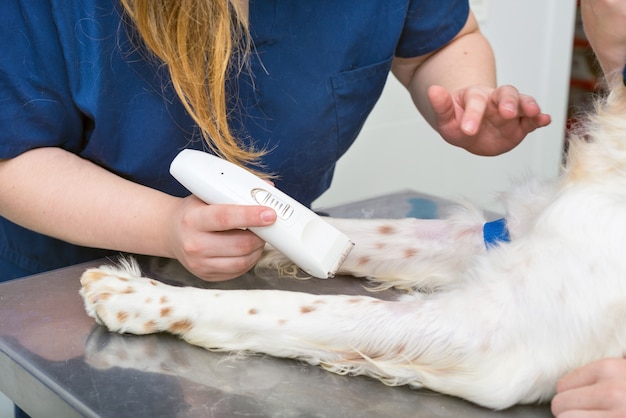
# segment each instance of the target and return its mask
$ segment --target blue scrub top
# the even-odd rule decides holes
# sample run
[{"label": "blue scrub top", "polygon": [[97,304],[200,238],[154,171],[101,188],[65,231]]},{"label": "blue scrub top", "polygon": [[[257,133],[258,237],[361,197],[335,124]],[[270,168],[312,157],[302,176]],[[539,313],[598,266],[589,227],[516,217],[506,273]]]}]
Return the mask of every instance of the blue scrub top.
[{"label": "blue scrub top", "polygon": [[[249,69],[227,85],[234,98],[231,125],[240,137],[270,151],[262,161],[269,171],[278,175],[276,186],[307,206],[329,187],[337,159],[350,147],[381,93],[394,56],[407,57],[423,55],[444,45],[464,26],[469,12],[468,0],[324,0],[306,1],[250,0],[250,23],[254,46]],[[168,174],[169,163],[182,148],[204,149],[200,135],[170,86],[167,72],[131,40],[133,31],[121,18],[120,8],[114,0],[5,0],[0,18],[0,40],[4,46],[0,61],[0,158],[11,158],[36,147],[60,147],[89,160],[125,178],[179,197],[189,193]],[[74,246],[27,230],[0,217],[0,281],[103,257],[114,252]]]}]

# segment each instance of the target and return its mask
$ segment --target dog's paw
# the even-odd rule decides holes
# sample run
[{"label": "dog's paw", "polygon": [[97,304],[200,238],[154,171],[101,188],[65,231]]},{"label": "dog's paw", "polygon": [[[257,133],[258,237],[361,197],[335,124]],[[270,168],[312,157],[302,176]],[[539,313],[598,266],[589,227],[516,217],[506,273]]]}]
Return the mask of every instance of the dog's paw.
[{"label": "dog's paw", "polygon": [[81,277],[81,288],[80,293],[84,300],[86,312],[99,323],[106,326],[109,330],[122,333],[147,334],[164,331],[179,333],[187,327],[185,319],[181,319],[177,314],[172,299],[175,288],[145,277],[140,276],[138,270],[132,270],[104,266],[96,269],[87,270]]}]

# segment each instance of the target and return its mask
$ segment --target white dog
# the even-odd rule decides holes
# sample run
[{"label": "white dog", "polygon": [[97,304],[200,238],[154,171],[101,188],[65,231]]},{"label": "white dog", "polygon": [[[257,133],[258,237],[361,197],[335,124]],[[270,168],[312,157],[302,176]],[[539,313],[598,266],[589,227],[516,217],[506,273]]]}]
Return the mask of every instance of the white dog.
[{"label": "white dog", "polygon": [[[369,220],[329,219],[357,243],[339,273],[372,278],[381,288],[398,287],[410,291],[395,302],[364,296],[320,295],[270,290],[221,290],[174,287],[143,277],[131,260],[119,266],[87,270],[81,280],[87,313],[114,332],[141,334],[169,331],[191,343],[214,350],[242,350],[300,359],[338,373],[369,375],[389,384],[425,387],[499,410],[515,404],[549,400],[554,394],[557,380],[569,371],[599,358],[623,356],[626,346],[626,90],[620,87],[599,104],[581,131],[570,139],[568,161],[561,177],[550,185],[524,184],[505,197],[510,240],[485,247],[483,236],[484,217],[475,209],[463,206],[445,220]],[[260,264],[261,268],[284,269],[288,260],[270,249]]]}]

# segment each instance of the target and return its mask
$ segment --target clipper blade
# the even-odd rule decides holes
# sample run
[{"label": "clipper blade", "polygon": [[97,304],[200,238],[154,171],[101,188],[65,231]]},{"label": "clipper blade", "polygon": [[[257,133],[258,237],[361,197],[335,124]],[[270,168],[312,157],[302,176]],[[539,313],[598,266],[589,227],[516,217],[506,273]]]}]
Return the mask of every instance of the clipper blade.
[{"label": "clipper blade", "polygon": [[328,273],[327,278],[331,278],[335,277],[336,273],[352,250],[355,245],[355,243],[349,240],[347,245],[344,248],[339,257]]}]

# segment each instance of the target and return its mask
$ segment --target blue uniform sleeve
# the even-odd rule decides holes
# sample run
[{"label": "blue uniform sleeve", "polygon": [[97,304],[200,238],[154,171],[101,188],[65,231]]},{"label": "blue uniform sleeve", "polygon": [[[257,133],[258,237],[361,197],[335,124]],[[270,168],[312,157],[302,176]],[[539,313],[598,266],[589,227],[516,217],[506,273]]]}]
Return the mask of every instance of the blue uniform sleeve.
[{"label": "blue uniform sleeve", "polygon": [[70,146],[67,141],[73,141],[72,147],[79,147],[82,130],[81,116],[74,106],[69,88],[66,65],[54,21],[51,3],[45,0],[5,0],[0,18],[0,42],[4,46],[0,61],[0,158],[11,158],[33,148],[48,146]]},{"label": "blue uniform sleeve", "polygon": [[396,50],[396,56],[404,58],[419,56],[432,52],[442,47],[457,35],[465,24],[469,15],[470,9],[468,0],[417,0],[410,3],[404,30]]}]

